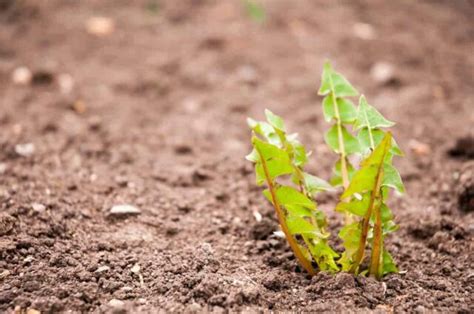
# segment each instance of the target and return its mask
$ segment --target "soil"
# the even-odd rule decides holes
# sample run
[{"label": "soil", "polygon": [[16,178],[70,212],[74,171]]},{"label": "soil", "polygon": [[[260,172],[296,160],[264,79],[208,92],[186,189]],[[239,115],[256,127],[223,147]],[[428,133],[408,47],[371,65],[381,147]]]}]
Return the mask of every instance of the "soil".
[{"label": "soil", "polygon": [[[449,153],[459,139],[474,136],[474,30],[472,1],[283,1],[264,1],[267,19],[263,24],[253,21],[244,12],[240,1],[195,0],[95,1],[22,1],[2,1],[0,16],[0,311],[35,309],[43,312],[80,311],[150,312],[225,311],[296,310],[314,312],[474,312],[474,236],[472,148]],[[298,266],[285,241],[272,235],[278,228],[272,209],[255,185],[252,166],[243,158],[250,148],[246,117],[262,118],[265,107],[283,116],[291,130],[299,133],[303,142],[315,152],[307,170],[327,178],[336,157],[324,146],[323,135],[327,128],[316,92],[324,59],[328,58],[382,113],[398,124],[392,130],[407,156],[397,161],[408,192],[404,197],[395,196],[391,204],[401,229],[386,240],[402,272],[377,281],[344,273],[336,275],[321,273],[310,279]],[[328,214],[334,233],[341,225],[341,219],[331,211],[338,197],[335,193],[319,197],[319,207]],[[87,32],[86,23],[93,16],[106,16],[115,22],[111,30],[95,35]],[[389,63],[394,70],[388,80],[375,80],[370,70],[379,62]],[[22,65],[32,71],[32,80],[23,85],[12,82],[12,73]],[[110,215],[111,206],[130,203],[142,212],[131,215]],[[354,33],[356,23],[371,24],[373,32]],[[253,212],[259,212],[263,218],[257,223]]]}]

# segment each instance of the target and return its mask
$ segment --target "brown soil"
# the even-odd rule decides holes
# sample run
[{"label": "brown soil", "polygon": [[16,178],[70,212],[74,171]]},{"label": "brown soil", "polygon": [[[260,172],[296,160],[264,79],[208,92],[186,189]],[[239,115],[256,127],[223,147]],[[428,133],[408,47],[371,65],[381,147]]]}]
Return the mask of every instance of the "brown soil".
[{"label": "brown soil", "polygon": [[[31,308],[46,312],[127,310],[134,312],[176,311],[267,310],[418,312],[474,312],[472,150],[462,158],[451,158],[448,153],[458,139],[473,135],[474,115],[473,1],[455,1],[266,1],[267,21],[261,25],[246,17],[239,1],[198,0],[90,1],[22,1],[2,1],[0,12],[0,311]],[[401,227],[387,242],[402,272],[379,281],[342,273],[335,276],[323,273],[311,278],[302,273],[285,242],[272,236],[277,227],[272,209],[255,186],[252,168],[243,158],[250,148],[246,116],[261,118],[265,106],[285,117],[291,130],[298,132],[306,145],[315,151],[308,170],[327,178],[335,156],[324,147],[323,134],[327,128],[316,92],[323,60],[328,57],[389,119],[399,122],[393,131],[407,156],[398,162],[409,194],[391,203]],[[115,31],[101,38],[86,32],[85,21],[98,14],[115,20]],[[375,82],[369,71],[376,62],[390,62],[395,68],[394,76],[384,83]],[[142,214],[117,218],[108,214],[112,205],[124,203],[139,207]],[[320,197],[319,205],[330,217],[334,231],[341,226],[340,218],[331,212],[337,195]],[[34,75],[29,85],[13,84],[11,77],[15,67],[29,67]],[[362,22],[374,26],[375,38],[367,41],[354,35],[352,25]],[[60,92],[66,73],[75,81],[71,91]],[[254,210],[264,215],[261,223],[254,220]],[[17,144],[34,143],[33,151]]]}]

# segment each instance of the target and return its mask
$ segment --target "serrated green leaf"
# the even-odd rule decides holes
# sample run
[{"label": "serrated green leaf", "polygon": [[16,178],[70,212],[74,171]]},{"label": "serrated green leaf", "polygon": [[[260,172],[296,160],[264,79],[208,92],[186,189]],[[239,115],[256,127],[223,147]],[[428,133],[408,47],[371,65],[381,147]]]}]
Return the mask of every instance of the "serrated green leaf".
[{"label": "serrated green leaf", "polygon": [[309,235],[313,235],[322,238],[325,236],[319,232],[318,228],[305,219],[301,217],[293,216],[289,216],[286,218],[286,222],[289,230],[292,235],[297,235],[295,234],[303,235],[307,234]]},{"label": "serrated green leaf", "polygon": [[396,223],[391,220],[389,220],[383,224],[383,235],[388,234],[396,231],[399,230],[399,225],[395,224]]},{"label": "serrated green leaf", "polygon": [[358,94],[357,90],[351,85],[345,77],[338,73],[334,71],[330,63],[326,62],[324,65],[323,70],[320,89],[318,90],[319,95],[326,95],[334,91],[336,97],[357,96]]},{"label": "serrated green leaf", "polygon": [[307,173],[303,173],[305,184],[306,190],[311,194],[322,191],[328,191],[333,190],[333,188],[329,183],[322,179],[318,177],[311,175]]},{"label": "serrated green leaf", "polygon": [[396,190],[400,193],[404,193],[405,189],[400,175],[396,169],[396,168],[391,165],[392,164],[385,163],[384,166],[384,174],[382,186],[385,186],[390,187]]},{"label": "serrated green leaf", "polygon": [[265,139],[271,144],[281,147],[282,145],[281,140],[279,134],[278,135],[279,130],[277,130],[267,122],[260,122],[249,118],[247,121],[252,130],[257,134],[261,136]]},{"label": "serrated green leaf", "polygon": [[[357,116],[357,111],[353,103],[349,100],[342,98],[336,98],[336,102],[340,119],[342,123],[353,123]],[[323,100],[323,110],[324,116],[326,121],[329,122],[333,119],[337,120],[336,112],[335,111],[333,99],[333,95],[329,93]]]},{"label": "serrated green leaf", "polygon": [[379,165],[386,157],[389,150],[390,150],[392,137],[390,132],[386,132],[382,140],[372,153],[361,162],[361,167],[364,167],[368,165]]},{"label": "serrated green leaf", "polygon": [[287,186],[280,186],[275,191],[278,201],[284,206],[293,205],[297,205],[305,207],[309,209],[316,209],[316,205],[306,196],[302,193],[291,187]]},{"label": "serrated green leaf", "polygon": [[314,215],[312,210],[300,205],[294,204],[288,204],[284,206],[288,212],[288,216],[307,217],[313,217]]},{"label": "serrated green leaf", "polygon": [[[343,142],[344,147],[346,154],[351,154],[356,153],[360,151],[359,144],[358,140],[351,134],[347,130],[344,126],[341,126]],[[325,140],[328,145],[337,153],[342,153],[339,146],[338,129],[337,125],[333,125],[331,129],[325,134]]]},{"label": "serrated green leaf", "polygon": [[383,270],[382,271],[382,275],[385,275],[391,273],[398,273],[398,269],[391,255],[388,251],[384,249],[383,252],[382,258],[383,258],[382,266]]},{"label": "serrated green leaf", "polygon": [[385,223],[393,219],[393,215],[390,209],[386,204],[382,203],[380,207],[381,215],[381,219],[383,223]]},{"label": "serrated green leaf", "polygon": [[[265,159],[270,177],[272,179],[282,175],[289,174],[293,173],[293,167],[289,158],[287,152],[269,143],[264,142],[256,137],[255,136],[252,140],[254,146],[257,151]],[[256,181],[259,186],[264,183],[266,179],[264,170],[261,161],[257,161],[256,168]],[[254,158],[254,156],[250,156],[250,158]]]},{"label": "serrated green leaf", "polygon": [[356,252],[358,248],[361,235],[361,231],[360,226],[358,222],[354,222],[354,223],[346,225],[341,229],[339,233],[339,237],[343,242],[345,250],[338,261],[339,265],[340,263],[343,271],[349,271],[353,264],[353,257]]},{"label": "serrated green leaf", "polygon": [[[277,159],[267,160],[267,164],[269,175],[272,180],[280,176],[285,175],[291,174],[293,171],[293,167],[286,161]],[[262,164],[258,163],[255,167],[256,173],[256,185],[262,185],[266,180],[265,173]]]},{"label": "serrated green leaf", "polygon": [[[359,132],[357,136],[362,154],[365,155],[371,151],[371,146],[370,135],[367,127],[363,127]],[[375,129],[371,131],[373,141],[375,146],[379,145],[385,135],[385,132],[379,129]],[[395,140],[392,137],[392,146],[389,152],[394,155],[402,156],[403,154]]]},{"label": "serrated green leaf", "polygon": [[365,215],[369,206],[370,198],[370,193],[367,193],[363,194],[362,199],[360,200],[354,198],[350,201],[348,202],[344,201],[340,201],[336,206],[335,210],[339,212],[348,212],[357,216],[362,217]]},{"label": "serrated green leaf", "polygon": [[[342,185],[341,164],[341,159],[339,159],[336,163],[333,169],[333,176],[330,180],[330,184],[333,186],[338,186]],[[347,168],[349,180],[352,180],[352,178],[356,171],[354,167],[348,162],[350,161],[346,161]]]},{"label": "serrated green leaf", "polygon": [[340,256],[329,246],[325,240],[315,238],[311,238],[313,239],[306,240],[307,245],[318,266],[321,271],[327,271],[332,272],[340,270],[334,260],[334,259]]},{"label": "serrated green leaf", "polygon": [[286,151],[280,148],[273,144],[265,142],[254,136],[252,140],[252,142],[255,148],[261,156],[263,158],[266,160],[277,159],[286,160],[289,162],[290,160]]},{"label": "serrated green leaf", "polygon": [[370,130],[378,128],[382,128],[389,127],[393,126],[395,123],[384,118],[381,113],[377,111],[374,107],[369,105],[366,100],[364,96],[362,95],[359,100],[359,105],[357,114],[357,118],[354,124],[355,129],[359,129],[363,127],[367,127]]},{"label": "serrated green leaf", "polygon": [[341,200],[347,198],[356,193],[362,194],[373,189],[375,184],[378,169],[377,165],[369,165],[362,168],[355,173],[352,179],[348,188],[344,192],[341,196]]},{"label": "serrated green leaf", "polygon": [[[277,195],[278,202],[283,206],[284,206],[287,211],[289,216],[306,217],[313,217],[314,213],[313,209],[304,206],[300,204],[292,204],[287,202],[283,203]],[[269,202],[273,204],[273,202],[270,191],[266,188],[263,192],[264,196],[266,197]]]},{"label": "serrated green leaf", "polygon": [[308,155],[304,146],[298,141],[294,139],[292,139],[287,142],[291,148],[293,159],[295,166],[302,166],[306,163],[308,159]]},{"label": "serrated green leaf", "polygon": [[347,198],[355,193],[359,193],[361,194],[367,191],[370,191],[374,189],[377,176],[380,170],[382,172],[384,168],[380,166],[383,162],[387,153],[390,148],[391,140],[391,134],[387,133],[384,138],[381,142],[369,156],[360,163],[362,168],[355,173],[348,187],[344,192],[341,197],[341,199]]},{"label": "serrated green leaf", "polygon": [[254,149],[256,148],[252,149],[251,153],[250,153],[245,157],[246,159],[247,160],[255,163],[259,161],[260,158],[259,157],[258,152]]},{"label": "serrated green leaf", "polygon": [[271,125],[276,129],[280,130],[284,132],[286,130],[283,119],[279,116],[267,109],[265,109],[265,115],[268,122]]}]

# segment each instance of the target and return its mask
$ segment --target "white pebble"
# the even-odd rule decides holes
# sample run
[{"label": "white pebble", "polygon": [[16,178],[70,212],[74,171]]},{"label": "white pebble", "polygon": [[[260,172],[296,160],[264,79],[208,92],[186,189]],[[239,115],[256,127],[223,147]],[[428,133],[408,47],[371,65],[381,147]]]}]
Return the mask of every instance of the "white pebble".
[{"label": "white pebble", "polygon": [[98,36],[105,36],[110,34],[114,31],[115,25],[114,21],[110,18],[97,16],[98,17],[93,17],[87,20],[86,25],[86,30],[91,34]]},{"label": "white pebble", "polygon": [[262,216],[258,211],[254,211],[253,214],[254,216],[256,221],[259,222],[262,220]]},{"label": "white pebble", "polygon": [[375,39],[376,35],[375,31],[372,25],[365,23],[357,23],[353,25],[353,32],[355,36],[361,39],[366,40],[370,40]]},{"label": "white pebble", "polygon": [[31,81],[33,76],[31,71],[26,67],[21,66],[15,69],[12,74],[12,79],[13,83],[20,85],[28,85]]},{"label": "white pebble", "polygon": [[17,144],[15,147],[15,152],[19,155],[23,157],[28,157],[34,154],[35,151],[35,147],[33,143],[26,143],[24,144]]},{"label": "white pebble", "polygon": [[124,301],[119,300],[117,299],[113,299],[108,302],[109,307],[110,306],[116,308],[120,308],[124,307],[125,304]]},{"label": "white pebble", "polygon": [[32,203],[31,206],[33,210],[37,212],[41,212],[45,211],[46,207],[45,205],[38,203]]},{"label": "white pebble", "polygon": [[394,68],[390,63],[384,62],[378,62],[373,65],[370,72],[371,73],[371,77],[377,82],[383,84],[387,83],[394,78]]},{"label": "white pebble", "polygon": [[120,205],[116,205],[111,208],[109,213],[113,215],[119,215],[136,214],[140,214],[141,212],[141,210],[134,206],[126,204],[122,204]]}]

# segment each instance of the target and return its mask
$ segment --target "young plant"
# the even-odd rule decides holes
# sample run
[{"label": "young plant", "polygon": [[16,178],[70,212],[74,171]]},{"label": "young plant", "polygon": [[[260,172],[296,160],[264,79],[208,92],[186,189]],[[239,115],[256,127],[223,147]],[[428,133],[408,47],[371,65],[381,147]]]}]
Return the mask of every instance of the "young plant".
[{"label": "young plant", "polygon": [[330,148],[339,155],[339,159],[336,164],[334,170],[334,176],[331,180],[331,183],[336,186],[341,185],[346,189],[349,185],[351,177],[354,171],[354,167],[350,163],[348,159],[349,155],[356,153],[360,150],[358,141],[348,130],[346,126],[353,124],[357,117],[357,111],[353,103],[345,97],[356,96],[360,93],[340,74],[334,71],[330,63],[326,62],[324,65],[321,84],[318,94],[326,97],[322,101],[324,117],[326,121],[335,123],[325,135],[325,141]]},{"label": "young plant", "polygon": [[400,176],[391,163],[393,155],[403,155],[390,133],[385,133],[380,129],[390,127],[395,124],[386,119],[373,107],[368,104],[364,96],[360,96],[354,128],[359,131],[357,135],[360,147],[360,155],[365,158],[361,163],[361,167],[354,175],[349,186],[341,196],[341,202],[336,206],[336,211],[348,212],[360,218],[358,222],[346,224],[339,234],[344,243],[345,251],[339,261],[343,270],[357,274],[363,260],[369,235],[372,234],[372,252],[369,273],[378,278],[387,273],[398,271],[388,251],[383,248],[383,237],[387,234],[394,231],[398,228],[393,221],[393,216],[385,201],[388,196],[388,187],[392,187],[402,194],[404,188]]},{"label": "young plant", "polygon": [[[304,146],[296,139],[298,135],[294,134],[288,135],[283,121],[280,117],[267,110],[265,110],[267,122],[258,122],[249,118],[248,123],[253,131],[252,142],[253,150],[246,158],[255,163],[256,178],[257,186],[266,183],[267,188],[264,192],[265,197],[273,204],[280,226],[291,248],[302,267],[311,275],[316,274],[311,261],[316,263],[321,270],[334,271],[340,270],[334,260],[338,255],[327,243],[328,234],[326,230],[326,219],[323,213],[317,209],[313,195],[319,191],[326,190],[331,187],[324,180],[306,173],[303,168],[309,156]],[[284,178],[291,178],[292,185],[284,185]]]},{"label": "young plant", "polygon": [[[386,119],[361,96],[358,109],[346,97],[357,96],[358,92],[343,76],[332,69],[331,65],[327,62],[324,67],[319,94],[324,95],[323,106],[324,115],[327,121],[333,121],[335,125],[326,133],[325,140],[329,147],[339,155],[331,182],[334,186],[342,185],[344,190],[336,207],[336,211],[346,214],[346,223],[339,233],[345,249],[338,260],[334,261],[339,255],[331,249],[327,242],[326,219],[322,212],[318,211],[313,197],[315,192],[328,190],[330,186],[323,180],[304,172],[303,167],[310,155],[296,139],[296,134],[287,135],[282,118],[266,110],[267,122],[259,122],[249,119],[249,124],[253,131],[252,142],[254,149],[247,158],[256,164],[257,185],[267,183],[268,189],[263,192],[274,206],[282,229],[298,260],[310,274],[316,273],[310,261],[315,260],[320,270],[347,271],[356,274],[369,274],[379,279],[385,274],[398,271],[393,259],[384,246],[384,237],[399,228],[393,221],[393,215],[387,204],[390,188],[403,194],[404,188],[400,175],[392,163],[393,156],[403,154],[390,133],[382,130],[395,124]],[[367,246],[371,249],[369,268],[361,271]],[[349,161],[349,155],[355,155],[362,159],[357,170]],[[295,187],[282,185],[278,180],[286,176],[290,176]],[[352,125],[352,132],[347,128]],[[357,131],[356,137],[352,134]]]}]

